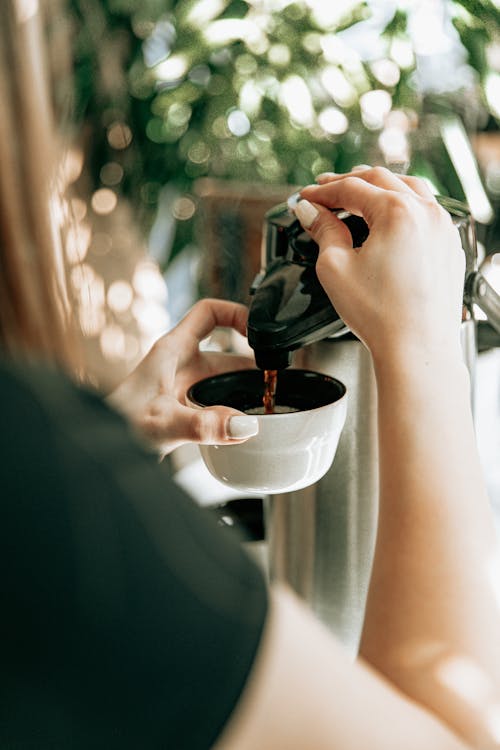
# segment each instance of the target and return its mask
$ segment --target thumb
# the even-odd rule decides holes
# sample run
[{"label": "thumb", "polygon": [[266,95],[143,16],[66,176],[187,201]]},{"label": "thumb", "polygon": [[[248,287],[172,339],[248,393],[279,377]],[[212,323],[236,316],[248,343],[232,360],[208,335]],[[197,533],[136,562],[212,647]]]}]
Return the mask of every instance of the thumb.
[{"label": "thumb", "polygon": [[249,415],[224,406],[217,406],[202,408],[194,408],[179,404],[175,411],[174,427],[176,439],[181,442],[191,442],[201,444],[232,444],[242,442],[257,434],[259,429],[257,417],[253,415]]},{"label": "thumb", "polygon": [[317,204],[314,204],[303,198],[295,205],[293,209],[302,226],[311,236],[319,246],[320,254],[331,248],[335,248],[340,253],[352,251],[352,237],[350,232],[345,223],[338,218],[332,211],[325,207]]},{"label": "thumb", "polygon": [[176,400],[167,396],[159,396],[150,403],[146,412],[137,424],[141,431],[164,455],[184,443],[213,444],[234,444],[243,442],[258,433],[258,421],[256,416],[246,414],[224,406],[218,406],[203,408],[194,408],[181,404]]},{"label": "thumb", "polygon": [[257,434],[259,427],[257,417],[253,415],[249,415],[224,406],[214,406],[201,409],[197,408],[183,407],[177,416],[183,420],[185,431],[185,437],[188,441],[203,444],[229,444],[240,443]]}]

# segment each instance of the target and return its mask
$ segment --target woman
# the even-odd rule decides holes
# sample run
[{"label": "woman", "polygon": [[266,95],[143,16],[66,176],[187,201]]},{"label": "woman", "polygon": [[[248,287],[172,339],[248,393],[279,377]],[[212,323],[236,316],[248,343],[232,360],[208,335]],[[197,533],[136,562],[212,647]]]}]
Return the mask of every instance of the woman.
[{"label": "woman", "polygon": [[[164,337],[110,400],[130,418],[134,431],[97,395],[79,387],[62,372],[70,359],[63,317],[65,302],[56,271],[57,250],[49,210],[51,154],[55,151],[47,96],[34,51],[40,47],[38,2],[6,0],[0,32],[0,310],[2,427],[1,434],[1,594],[0,746],[22,748],[216,748],[222,750],[319,748],[420,750],[500,747],[500,672],[498,604],[490,575],[496,559],[496,542],[474,441],[467,372],[462,362],[459,338],[464,260],[456,230],[421,181],[366,167],[347,175],[329,175],[303,190],[296,214],[320,247],[317,272],[338,312],[372,352],[379,398],[380,500],[379,534],[359,659],[355,663],[289,590],[273,587],[268,591],[258,569],[173,484],[153,454],[134,436],[140,431],[166,450],[185,440],[225,442],[244,439],[255,431],[253,420],[234,411],[215,409],[207,416],[187,409],[182,397],[189,382],[224,364],[198,352],[198,343],[216,323],[245,331],[244,308],[218,301],[200,303],[173,332]],[[353,250],[345,227],[326,208],[341,205],[366,219],[371,235],[359,250]]]}]

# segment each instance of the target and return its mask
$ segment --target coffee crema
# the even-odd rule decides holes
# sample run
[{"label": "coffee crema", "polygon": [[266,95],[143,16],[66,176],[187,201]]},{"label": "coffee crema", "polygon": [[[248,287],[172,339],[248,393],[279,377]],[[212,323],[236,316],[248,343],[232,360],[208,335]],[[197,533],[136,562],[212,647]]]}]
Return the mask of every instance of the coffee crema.
[{"label": "coffee crema", "polygon": [[267,412],[264,406],[256,407],[248,409],[245,409],[245,413],[251,415],[259,415],[282,414],[298,412],[300,410],[295,407],[284,405],[274,405],[272,412]]}]

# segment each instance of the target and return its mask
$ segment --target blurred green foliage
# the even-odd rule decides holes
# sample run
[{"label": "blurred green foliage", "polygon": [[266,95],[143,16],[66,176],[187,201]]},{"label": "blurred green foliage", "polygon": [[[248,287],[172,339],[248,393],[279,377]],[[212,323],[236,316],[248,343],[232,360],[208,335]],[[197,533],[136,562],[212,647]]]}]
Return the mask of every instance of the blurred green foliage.
[{"label": "blurred green foliage", "polygon": [[193,181],[205,175],[251,182],[305,184],[323,170],[343,171],[358,163],[380,163],[427,174],[441,191],[452,195],[459,188],[440,145],[429,155],[433,125],[421,127],[423,114],[449,109],[458,112],[470,128],[495,126],[498,115],[486,96],[486,81],[491,69],[487,51],[498,44],[500,25],[499,9],[489,0],[464,0],[442,3],[466,51],[465,67],[474,75],[453,91],[423,91],[419,83],[417,59],[409,27],[409,3],[395,3],[378,36],[378,49],[368,58],[355,48],[346,33],[369,27],[374,3],[343,0],[330,3],[312,0],[126,0],[70,0],[76,49],[76,114],[85,141],[88,167],[94,189],[106,186],[129,198],[147,230],[155,213],[161,188],[168,183],[187,199],[179,204],[173,255],[189,241],[195,202],[191,194]]}]

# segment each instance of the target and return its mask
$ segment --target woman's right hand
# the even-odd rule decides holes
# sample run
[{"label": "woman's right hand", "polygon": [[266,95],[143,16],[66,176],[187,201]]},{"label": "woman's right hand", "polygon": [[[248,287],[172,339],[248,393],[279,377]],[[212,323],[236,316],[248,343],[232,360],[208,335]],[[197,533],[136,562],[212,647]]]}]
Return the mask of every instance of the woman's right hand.
[{"label": "woman's right hand", "polygon": [[[498,577],[491,573],[498,558],[498,540],[476,444],[470,400],[470,378],[462,356],[460,338],[465,256],[456,227],[421,180],[394,175],[382,168],[368,168],[343,176],[331,176],[326,183],[302,190],[303,197],[314,204],[304,211],[299,202],[297,214],[320,247],[317,274],[343,320],[369,347],[373,356],[377,393],[378,461],[378,510],[377,535],[359,654],[409,699],[429,710],[462,737],[468,748],[500,748],[500,734],[496,731],[500,714],[500,674]],[[326,207],[341,207],[365,218],[370,234],[360,249],[353,249],[349,231]],[[447,741],[427,740],[407,731],[418,747],[447,747]]]},{"label": "woman's right hand", "polygon": [[[418,178],[396,175],[381,167],[357,169],[347,175],[330,175],[319,185],[311,185],[302,190],[296,213],[303,226],[321,248],[317,264],[318,277],[340,315],[349,327],[368,346],[375,358],[391,349],[422,345],[433,350],[458,352],[465,265],[465,258],[458,231],[454,226],[449,215],[437,202],[425,183]],[[368,225],[370,234],[361,248],[353,249],[351,236],[346,226],[328,208],[340,207],[364,218]]]}]

